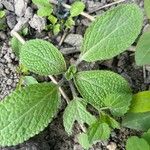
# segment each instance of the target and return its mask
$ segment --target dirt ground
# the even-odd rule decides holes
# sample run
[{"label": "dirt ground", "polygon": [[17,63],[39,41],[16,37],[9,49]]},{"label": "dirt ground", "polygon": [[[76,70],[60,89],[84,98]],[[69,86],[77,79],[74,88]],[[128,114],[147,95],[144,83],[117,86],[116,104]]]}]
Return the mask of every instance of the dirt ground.
[{"label": "dirt ground", "polygon": [[[37,38],[45,39],[52,42],[55,45],[59,45],[62,37],[65,31],[60,32],[57,36],[52,35],[51,31],[43,31],[47,20],[43,19],[36,18],[36,8],[31,2],[31,0],[22,0],[22,5],[18,6],[17,3],[20,0],[0,0],[0,9],[4,9],[6,12],[6,19],[4,20],[5,24],[5,29],[0,29],[0,101],[11,92],[14,90],[19,80],[19,76],[17,72],[18,60],[12,51],[10,47],[10,31],[15,28],[19,29],[23,23],[28,29],[29,33],[23,37],[27,40]],[[0,150],[82,150],[81,146],[79,145],[75,136],[79,131],[77,123],[74,128],[74,133],[70,138],[64,130],[62,120],[62,116],[65,105],[65,103],[57,116],[54,120],[44,131],[32,138],[22,144],[12,147],[0,148]],[[148,66],[144,68],[136,66],[134,58],[134,51],[133,53],[130,47],[127,51],[114,58],[110,60],[100,62],[92,63],[88,63],[82,62],[79,67],[79,70],[87,70],[100,69],[111,70],[118,73],[128,80],[134,93],[141,91],[150,89],[150,69]],[[89,26],[90,22],[87,18],[80,16],[76,20],[76,24],[70,31],[65,34],[68,34],[59,48],[65,55],[67,61],[75,61],[79,54],[79,48],[86,28]],[[110,147],[116,146],[118,150],[124,150],[125,142],[128,136],[132,135],[136,135],[141,134],[135,131],[123,128],[122,129],[113,131],[111,136],[109,140],[107,141],[100,142],[93,146],[90,150],[109,150]],[[86,7],[86,11],[92,15],[100,15],[110,7],[97,11],[96,12],[97,8],[104,6],[115,1],[111,0],[84,0]],[[143,0],[127,0],[123,3],[129,2],[133,2],[138,4],[144,12],[143,7]],[[148,21],[145,16],[143,26],[143,30],[146,30],[150,25]],[[50,80],[46,77],[35,76],[40,81],[45,81]],[[75,0],[65,0],[66,4],[70,4]],[[66,84],[66,89],[69,95],[70,92]],[[134,49],[135,43],[132,46]]]}]

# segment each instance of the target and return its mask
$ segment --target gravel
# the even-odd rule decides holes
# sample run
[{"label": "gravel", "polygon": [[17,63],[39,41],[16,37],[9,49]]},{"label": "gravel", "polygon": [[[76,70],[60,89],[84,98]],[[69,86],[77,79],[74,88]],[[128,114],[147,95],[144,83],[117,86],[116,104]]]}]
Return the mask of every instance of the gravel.
[{"label": "gravel", "polygon": [[98,8],[103,6],[103,3],[101,2],[87,1],[87,4],[86,2],[88,12],[91,13],[95,10],[99,9]]},{"label": "gravel", "polygon": [[78,34],[70,34],[65,38],[64,43],[66,43],[72,46],[80,47],[82,43],[83,39],[82,35]]},{"label": "gravel", "polygon": [[10,29],[13,29],[15,27],[16,23],[17,23],[15,14],[10,12],[6,17],[7,21],[7,24]]},{"label": "gravel", "polygon": [[30,26],[35,29],[39,32],[40,32],[46,28],[46,19],[38,16],[35,14],[31,20],[32,21],[29,21]]},{"label": "gravel", "polygon": [[1,0],[1,4],[4,5],[5,8],[10,11],[14,11],[14,4],[13,6],[14,2],[13,0]]},{"label": "gravel", "polygon": [[22,17],[25,13],[27,6],[27,0],[14,0],[14,4],[16,4],[14,6],[15,10],[15,14],[20,17]]},{"label": "gravel", "polygon": [[27,7],[26,12],[25,10],[25,15],[22,17],[17,18],[17,23],[13,29],[13,30],[17,32],[20,31],[23,27],[27,26],[28,22],[33,16],[33,9],[31,7]]},{"label": "gravel", "polygon": [[0,100],[1,100],[6,96],[12,92],[15,88],[18,82],[18,78],[19,79],[17,72],[16,74],[17,63],[16,63],[17,61],[13,54],[11,49],[9,48],[7,44],[4,43],[1,49],[0,54]]}]

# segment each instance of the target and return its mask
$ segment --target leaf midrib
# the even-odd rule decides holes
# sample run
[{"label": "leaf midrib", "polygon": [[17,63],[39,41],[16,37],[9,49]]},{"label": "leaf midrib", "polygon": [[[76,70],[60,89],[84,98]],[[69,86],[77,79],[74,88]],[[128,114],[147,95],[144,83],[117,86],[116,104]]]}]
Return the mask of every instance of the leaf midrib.
[{"label": "leaf midrib", "polygon": [[87,56],[85,55],[89,55],[87,54],[91,52],[92,51],[94,51],[92,50],[104,41],[108,39],[111,35],[119,29],[123,27],[125,24],[126,26],[127,21],[126,20],[123,24],[117,27],[116,28],[116,29],[111,32],[99,42],[96,43],[98,44],[96,44],[90,48],[91,49],[84,51],[86,52],[82,54],[81,59],[85,59],[83,58]]},{"label": "leaf midrib", "polygon": [[1,132],[6,128],[18,120],[20,120],[24,115],[28,113],[40,103],[42,102],[40,101],[42,101],[48,96],[53,93],[56,87],[52,90],[52,91],[45,96],[38,102],[36,103],[37,104],[32,107],[30,107],[30,109],[23,114],[18,118],[14,120],[7,125],[2,129],[0,131]]},{"label": "leaf midrib", "polygon": [[[100,86],[99,86],[93,82],[91,82],[82,77],[79,77],[80,79],[90,84],[90,85],[94,85],[102,89],[103,90],[105,95],[107,95],[107,93],[105,89]],[[103,97],[99,96],[97,96],[99,100],[102,105],[106,105],[104,103]],[[96,102],[93,103],[98,104]],[[82,95],[82,94],[81,93],[81,95]]]},{"label": "leaf midrib", "polygon": [[88,80],[82,77],[79,77],[80,79],[85,81],[92,85],[93,85],[100,88],[105,91],[105,94],[107,94],[106,89],[101,86],[98,85],[93,82],[91,82]]},{"label": "leaf midrib", "polygon": [[55,65],[59,63],[54,63],[57,61],[53,62],[55,61],[50,61],[50,59],[46,59],[46,58],[36,54],[30,51],[28,51],[26,50],[27,53],[31,53],[31,54],[36,56],[40,58],[41,59],[43,59],[46,63]]},{"label": "leaf midrib", "polygon": [[[92,137],[90,136],[89,136],[88,140],[89,139],[90,144],[93,144],[91,143],[95,137],[95,135],[97,132],[99,125],[97,122],[93,125],[93,129],[94,128],[92,133]],[[94,126],[95,124],[96,126],[97,127]],[[87,134],[89,135],[91,134]],[[91,130],[92,130],[92,129],[91,128]]]}]

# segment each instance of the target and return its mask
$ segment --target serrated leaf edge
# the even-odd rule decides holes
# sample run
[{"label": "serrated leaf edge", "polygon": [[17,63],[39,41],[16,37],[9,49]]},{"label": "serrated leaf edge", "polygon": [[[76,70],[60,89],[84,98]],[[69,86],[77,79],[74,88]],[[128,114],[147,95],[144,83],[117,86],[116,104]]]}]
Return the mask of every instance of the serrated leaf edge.
[{"label": "serrated leaf edge", "polygon": [[[57,47],[48,41],[40,39],[36,38],[38,39],[32,39],[27,41],[27,42],[25,43],[30,42],[37,40],[40,42],[44,42],[43,41],[48,43],[46,44],[50,44],[54,49],[55,47],[55,49],[59,54],[60,55],[63,66],[64,69],[60,71],[59,72],[59,73],[48,74],[46,73],[37,73],[36,69],[33,70],[32,68],[32,72],[34,72],[40,75],[45,75],[43,76],[52,75],[59,75],[65,72],[67,69],[66,63],[63,55],[58,49]],[[21,58],[22,54],[22,50],[23,50],[27,52],[29,52],[29,51],[27,51],[24,47],[24,46],[21,47],[20,58],[20,64],[22,64],[27,68],[29,68],[25,65],[23,64],[25,63],[22,63],[22,58],[21,60],[22,56]],[[33,55],[37,55],[36,54],[30,51],[30,54],[31,52]],[[38,55],[38,57],[42,58],[43,60],[43,57]],[[48,61],[51,62],[53,64],[51,60]],[[30,69],[29,70],[30,72]]]},{"label": "serrated leaf edge", "polygon": [[[0,145],[0,146],[4,147],[9,146],[15,146],[24,142],[28,140],[34,136],[38,134],[45,129],[52,120],[54,117],[55,115],[56,117],[57,112],[54,112],[56,113],[52,116],[51,117],[49,120],[50,121],[48,121],[42,126],[38,128],[40,129],[36,132],[33,133],[29,132],[31,133],[27,135],[31,135],[27,137],[29,138],[25,138],[21,140],[19,140],[19,142],[11,144],[3,144],[3,141]],[[1,102],[0,103],[1,103],[5,104],[7,100],[8,103],[10,96],[11,98],[11,93],[8,97],[7,96],[5,101],[5,99]],[[13,91],[13,93],[18,93],[16,92],[21,91],[25,89],[24,87],[22,90]],[[58,91],[58,96],[60,99],[60,95]],[[55,90],[51,91],[48,95],[54,91]],[[56,85],[54,84],[55,85],[57,90],[58,90]]]},{"label": "serrated leaf edge", "polygon": [[[87,72],[91,72],[89,71],[83,71],[76,73],[74,76],[73,80],[77,89],[81,95],[84,99],[85,99],[82,94],[83,93],[80,93],[80,91],[76,83],[76,78],[79,74],[80,76],[80,73]],[[127,80],[120,75],[114,72],[106,70],[91,70],[97,72],[97,71],[102,72],[107,72],[117,74],[115,75],[122,77],[128,84]],[[132,99],[128,102],[128,109],[127,107],[126,112],[125,115],[127,113],[130,108],[131,103]],[[130,92],[132,92],[131,88],[130,88]],[[127,85],[130,87],[129,84]],[[109,109],[111,110],[110,107]]]},{"label": "serrated leaf edge", "polygon": [[[83,57],[87,57],[85,56],[88,55],[89,52],[92,51],[93,47],[95,47],[95,45],[90,48],[90,50],[86,51],[85,52],[84,46],[84,42],[85,36],[86,38],[89,31],[90,31],[92,26],[88,26],[90,27],[86,30],[82,44],[81,51],[81,53],[79,57],[80,57],[80,60],[84,60],[88,62],[94,62],[92,61],[85,60],[87,59]],[[102,15],[103,17],[104,16],[108,13],[109,13],[115,9],[116,9],[122,6],[131,6],[131,5],[135,7],[140,10],[140,9],[137,4],[133,3],[129,4],[124,4],[114,7],[116,8],[111,8],[111,9],[103,13]],[[95,23],[101,16],[99,17],[97,17],[95,21],[92,23]],[[103,38],[102,41],[106,39],[110,34],[112,34],[111,32],[108,36],[107,34],[107,37]],[[139,35],[141,31],[140,30],[137,34],[137,37]],[[143,20],[143,15],[141,11],[141,16]],[[96,61],[100,60],[100,59],[95,59],[97,60],[93,60]],[[125,51],[125,50],[119,53],[119,54]],[[108,57],[110,58],[106,58],[109,59],[113,57]],[[141,29],[142,27],[142,22],[141,24]],[[133,40],[131,44],[134,42]],[[124,25],[124,24],[125,23],[121,24]],[[116,56],[115,54],[114,58]],[[101,59],[101,61],[102,60],[104,59]]]}]

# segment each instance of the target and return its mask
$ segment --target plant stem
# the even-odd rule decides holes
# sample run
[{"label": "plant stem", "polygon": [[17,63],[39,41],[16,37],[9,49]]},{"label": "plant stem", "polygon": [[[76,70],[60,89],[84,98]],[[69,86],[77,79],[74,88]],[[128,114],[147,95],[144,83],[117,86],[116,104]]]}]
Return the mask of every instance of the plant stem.
[{"label": "plant stem", "polygon": [[[70,88],[74,99],[75,98],[77,97],[77,93],[74,85],[71,79],[69,82],[69,84]],[[85,125],[79,124],[79,126],[83,132],[86,132],[86,128],[83,126]]]},{"label": "plant stem", "polygon": [[146,67],[147,66],[143,65],[143,78],[145,82],[146,76]]},{"label": "plant stem", "polygon": [[[11,32],[11,36],[15,37],[23,44],[25,44],[25,41],[17,32],[12,30]],[[69,98],[68,97],[62,88],[62,87],[59,86],[59,90],[61,94],[66,101],[67,105],[69,102]],[[58,85],[58,83],[54,77],[50,75],[49,77],[52,81],[54,84]]]},{"label": "plant stem", "polygon": [[73,96],[73,98],[77,97],[77,93],[73,83],[71,79],[69,82],[69,85]]},{"label": "plant stem", "polygon": [[65,39],[67,35],[68,30],[65,30],[63,36],[62,36],[60,41],[58,45],[60,47]]},{"label": "plant stem", "polygon": [[76,68],[82,61],[82,58],[81,60],[80,56],[79,54],[79,60],[78,58],[76,62],[75,63]]},{"label": "plant stem", "polygon": [[110,108],[108,107],[104,107],[100,108],[100,111],[106,110]]},{"label": "plant stem", "polygon": [[[96,20],[95,19],[94,17],[85,12],[82,12],[81,15],[87,18],[92,21]],[[70,5],[63,3],[62,2],[62,6],[68,9],[72,8],[71,7]],[[58,2],[55,0],[49,0],[50,2],[51,3],[57,5],[58,5]]]},{"label": "plant stem", "polygon": [[15,37],[23,44],[25,44],[25,39],[24,41],[23,37],[20,36],[16,31],[12,30],[11,32],[11,36]]},{"label": "plant stem", "polygon": [[[68,104],[70,100],[69,99],[67,95],[64,91],[61,86],[59,86],[59,90],[62,96],[65,100],[67,104]],[[54,84],[59,85],[55,78],[51,75],[49,75],[49,77]]]},{"label": "plant stem", "polygon": [[86,133],[86,128],[81,124],[79,124],[80,127],[83,132]]}]

